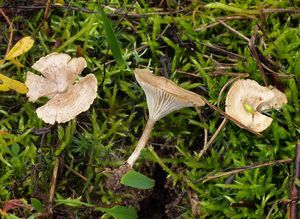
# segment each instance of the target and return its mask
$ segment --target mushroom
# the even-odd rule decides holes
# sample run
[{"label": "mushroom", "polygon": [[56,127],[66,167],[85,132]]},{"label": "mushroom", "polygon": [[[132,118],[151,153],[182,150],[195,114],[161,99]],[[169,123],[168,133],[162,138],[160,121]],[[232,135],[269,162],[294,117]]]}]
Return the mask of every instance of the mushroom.
[{"label": "mushroom", "polygon": [[264,87],[260,85],[254,80],[246,79],[248,80],[239,80],[234,83],[227,94],[225,111],[232,117],[255,132],[261,132],[268,128],[272,122],[272,118],[262,114],[261,113],[262,110],[266,111],[272,109],[272,108],[279,109],[281,108],[283,104],[287,103],[287,99],[283,93],[275,88]]},{"label": "mushroom", "polygon": [[86,66],[86,62],[84,58],[71,58],[69,55],[61,53],[52,53],[38,60],[32,67],[34,69],[40,72],[44,76],[39,76],[30,72],[27,73],[27,77],[25,83],[29,90],[27,94],[28,100],[34,102],[43,95],[51,99],[43,106],[36,109],[38,117],[47,123],[54,124],[55,122],[62,123],[66,122],[74,118],[79,114],[87,110],[93,102],[97,94],[97,82],[96,77],[92,74],[87,75],[74,84],[76,78]]},{"label": "mushroom", "polygon": [[259,106],[258,105],[258,110],[262,112],[269,111],[270,109],[274,109],[278,110],[281,109],[284,104],[287,104],[287,98],[285,94],[276,88],[272,87],[270,87],[271,91],[273,92],[274,96],[271,100]]},{"label": "mushroom", "polygon": [[142,149],[144,148],[150,136],[150,134],[156,122],[170,113],[185,107],[199,106],[204,106],[205,104],[202,97],[190,91],[184,89],[178,86],[171,81],[163,77],[154,75],[147,69],[135,69],[134,72],[137,81],[143,89],[146,95],[146,99],[149,112],[149,117],[147,122],[143,133],[134,151],[128,159],[126,163],[132,168],[135,162],[138,158]]}]

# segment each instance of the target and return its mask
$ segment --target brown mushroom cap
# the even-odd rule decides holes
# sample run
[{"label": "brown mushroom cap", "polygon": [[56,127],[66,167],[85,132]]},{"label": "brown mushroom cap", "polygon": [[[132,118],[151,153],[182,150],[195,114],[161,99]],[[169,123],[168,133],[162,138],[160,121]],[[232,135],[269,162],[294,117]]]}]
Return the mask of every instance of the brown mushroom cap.
[{"label": "brown mushroom cap", "polygon": [[135,69],[134,71],[136,79],[145,92],[149,111],[149,118],[155,121],[157,121],[161,118],[174,111],[185,107],[198,106],[204,106],[205,103],[200,96],[190,91],[184,89],[178,86],[171,81],[163,77],[153,75],[150,70],[146,69]]},{"label": "brown mushroom cap", "polygon": [[32,67],[33,68],[41,73],[44,76],[39,76],[34,74],[30,72],[27,73],[27,78],[25,83],[29,90],[27,94],[29,101],[35,102],[39,98],[43,96],[52,97],[56,94],[65,91],[69,86],[73,84],[76,78],[86,66],[86,62],[83,57],[70,59],[72,58],[69,55],[61,53],[52,53],[38,60]]},{"label": "brown mushroom cap", "polygon": [[96,97],[97,93],[97,79],[93,74],[89,74],[83,78],[77,83],[74,85],[70,86],[66,92],[56,95],[45,104],[37,109],[37,116],[47,123],[54,124],[55,122],[62,123],[66,122],[74,118],[79,114],[89,109],[90,106],[93,102]]},{"label": "brown mushroom cap", "polygon": [[[267,87],[264,87],[258,84],[256,81],[247,79],[248,80],[239,80],[234,83],[230,89],[227,95],[226,102],[226,106],[225,110],[227,114],[234,118],[243,124],[256,132],[261,132],[268,128],[272,122],[272,118],[271,118],[260,113],[261,112],[257,111],[263,107],[270,109],[270,106],[280,106],[276,104],[277,99],[275,95],[274,88],[273,90]],[[245,105],[249,106],[255,111],[251,112],[246,109]]]}]

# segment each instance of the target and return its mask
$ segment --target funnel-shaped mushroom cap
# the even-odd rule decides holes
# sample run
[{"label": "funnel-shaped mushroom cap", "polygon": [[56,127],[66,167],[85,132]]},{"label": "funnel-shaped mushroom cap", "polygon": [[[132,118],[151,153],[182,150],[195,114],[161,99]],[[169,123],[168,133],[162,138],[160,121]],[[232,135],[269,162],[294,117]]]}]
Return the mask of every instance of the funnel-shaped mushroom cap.
[{"label": "funnel-shaped mushroom cap", "polygon": [[34,69],[40,72],[44,77],[36,75],[28,71],[27,78],[25,83],[29,90],[27,96],[29,97],[29,101],[35,102],[39,97],[46,96],[50,98],[55,94],[67,90],[68,86],[72,85],[77,76],[79,75],[86,66],[86,62],[83,57],[70,59],[72,58],[69,55],[61,53],[52,53],[48,55],[39,59],[32,67]]},{"label": "funnel-shaped mushroom cap", "polygon": [[247,79],[248,80],[239,80],[234,83],[230,89],[227,95],[226,102],[226,107],[225,111],[231,116],[237,120],[251,129],[257,132],[261,132],[268,128],[272,122],[272,118],[271,118],[260,113],[261,112],[257,111],[263,107],[271,108],[268,106],[276,106],[276,99],[274,91],[269,88],[261,86],[255,81]]},{"label": "funnel-shaped mushroom cap", "polygon": [[96,97],[97,91],[97,82],[96,78],[93,74],[89,74],[83,78],[77,83],[73,86],[69,87],[67,91],[61,94],[56,95],[51,99],[43,106],[37,109],[37,113],[38,117],[45,121],[47,123],[54,124],[55,122],[62,123],[66,122],[72,119],[77,115],[89,109],[90,106],[93,102]]},{"label": "funnel-shaped mushroom cap", "polygon": [[190,91],[184,89],[178,86],[171,81],[163,77],[154,75],[147,69],[135,69],[134,71],[136,79],[145,92],[149,111],[149,119],[156,121],[170,113],[185,107],[198,106],[204,106],[205,103],[200,96]]}]

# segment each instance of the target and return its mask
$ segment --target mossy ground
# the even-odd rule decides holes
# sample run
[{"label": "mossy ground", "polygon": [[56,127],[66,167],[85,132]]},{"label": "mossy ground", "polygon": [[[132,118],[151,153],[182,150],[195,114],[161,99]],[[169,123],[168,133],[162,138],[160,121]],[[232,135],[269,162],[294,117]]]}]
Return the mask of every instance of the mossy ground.
[{"label": "mossy ground", "polygon": [[[132,1],[128,0],[88,1],[64,1],[64,7],[51,3],[49,13],[45,15],[45,1],[11,1],[1,0],[2,9],[13,23],[14,31],[13,43],[24,36],[32,36],[36,43],[31,50],[19,59],[26,67],[18,68],[9,62],[1,67],[1,73],[24,82],[28,71],[34,71],[29,67],[41,57],[51,52],[63,52],[75,56],[84,56],[89,64],[82,74],[94,73],[98,80],[98,96],[91,108],[69,123],[49,126],[38,119],[35,109],[45,103],[45,99],[30,104],[25,96],[12,92],[0,93],[0,130],[9,132],[0,135],[0,203],[13,199],[23,199],[32,205],[32,198],[39,200],[45,209],[52,207],[54,218],[99,218],[103,213],[91,207],[56,200],[79,199],[83,202],[103,207],[112,207],[116,205],[131,206],[137,208],[140,218],[286,218],[288,214],[290,186],[294,181],[294,169],[295,145],[299,138],[300,115],[299,104],[300,54],[299,1],[275,1],[237,0],[225,5],[206,5],[212,1],[191,0],[187,1]],[[263,133],[263,137],[258,137],[230,122],[226,124],[204,156],[198,159],[206,134],[209,140],[222,121],[222,116],[206,105],[197,112],[194,108],[183,109],[164,118],[157,123],[151,137],[148,149],[144,150],[135,169],[154,179],[156,184],[153,190],[142,191],[123,188],[117,192],[109,191],[104,184],[112,169],[119,167],[130,154],[143,130],[147,116],[147,110],[144,93],[137,83],[131,70],[137,67],[142,68],[149,67],[155,74],[167,77],[181,86],[202,95],[216,106],[222,88],[230,79],[241,73],[249,74],[249,78],[264,84],[261,72],[261,65],[268,84],[276,86],[286,93],[289,103],[282,111],[274,110],[266,114],[274,119],[272,125]],[[121,68],[116,64],[106,40],[99,8],[102,7],[112,22],[123,55],[130,69]],[[270,162],[274,164],[278,160],[284,160],[282,164],[257,168],[203,182],[207,175],[255,164]],[[60,160],[54,203],[50,207],[48,202],[55,157]],[[0,55],[5,56],[10,32],[6,21],[1,17]],[[19,217],[39,216],[37,210],[21,207],[9,212]],[[220,100],[220,108],[224,110],[224,94]],[[223,25],[222,21],[234,29],[236,34]],[[255,44],[251,48],[246,37]],[[258,54],[255,59],[249,48]]]}]

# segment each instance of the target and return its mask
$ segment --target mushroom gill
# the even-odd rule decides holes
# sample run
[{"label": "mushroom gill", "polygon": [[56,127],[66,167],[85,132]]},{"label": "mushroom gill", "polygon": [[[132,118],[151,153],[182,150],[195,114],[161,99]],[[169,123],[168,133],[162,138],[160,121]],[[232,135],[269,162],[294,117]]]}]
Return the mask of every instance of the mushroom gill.
[{"label": "mushroom gill", "polygon": [[154,75],[147,69],[135,69],[134,71],[136,79],[140,85],[143,89],[146,95],[146,99],[149,112],[149,119],[157,121],[170,113],[185,107],[200,106],[206,105],[200,96],[190,91],[184,89],[178,86],[173,82],[163,77]]},{"label": "mushroom gill", "polygon": [[146,99],[149,112],[149,118],[147,122],[143,133],[134,151],[128,159],[126,163],[132,167],[139,156],[141,151],[145,146],[150,136],[150,134],[154,126],[155,122],[164,117],[170,113],[185,107],[198,106],[204,106],[205,104],[202,97],[190,91],[184,89],[178,86],[171,81],[163,77],[154,75],[147,69],[135,69],[134,72],[137,81],[143,89],[146,95]]}]

